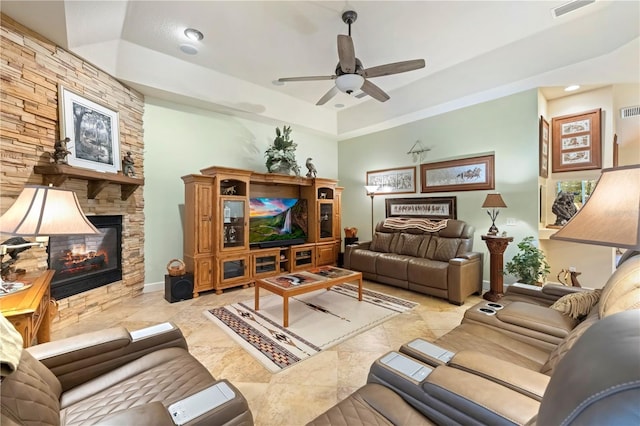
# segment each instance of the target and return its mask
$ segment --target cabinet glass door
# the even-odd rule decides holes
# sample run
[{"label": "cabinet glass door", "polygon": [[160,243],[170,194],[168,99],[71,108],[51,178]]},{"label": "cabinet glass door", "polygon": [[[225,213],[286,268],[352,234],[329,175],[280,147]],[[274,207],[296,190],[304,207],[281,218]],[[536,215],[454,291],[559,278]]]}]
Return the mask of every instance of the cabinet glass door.
[{"label": "cabinet glass door", "polygon": [[244,258],[239,259],[231,259],[222,261],[222,281],[233,280],[231,279],[245,277],[246,273],[246,262]]},{"label": "cabinet glass door", "polygon": [[322,203],[321,201],[319,212],[320,225],[319,230],[320,233],[319,238],[322,239],[329,238],[333,238],[333,203]]},{"label": "cabinet glass door", "polygon": [[245,244],[245,211],[246,203],[242,200],[234,200],[224,199],[222,202],[223,224],[223,229],[222,236],[224,248],[243,247]]}]

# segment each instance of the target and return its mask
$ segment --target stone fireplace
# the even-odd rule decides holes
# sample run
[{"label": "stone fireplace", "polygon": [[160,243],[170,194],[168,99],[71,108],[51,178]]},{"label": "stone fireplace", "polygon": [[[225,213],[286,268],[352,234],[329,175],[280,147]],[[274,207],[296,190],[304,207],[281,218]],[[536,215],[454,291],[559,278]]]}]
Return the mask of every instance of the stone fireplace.
[{"label": "stone fireplace", "polygon": [[78,294],[118,281],[122,280],[122,215],[103,215],[99,216],[88,216],[88,218],[101,233],[97,235],[79,235],[50,237],[48,251],[48,268],[56,271],[51,284],[51,294],[54,299],[61,299]]}]

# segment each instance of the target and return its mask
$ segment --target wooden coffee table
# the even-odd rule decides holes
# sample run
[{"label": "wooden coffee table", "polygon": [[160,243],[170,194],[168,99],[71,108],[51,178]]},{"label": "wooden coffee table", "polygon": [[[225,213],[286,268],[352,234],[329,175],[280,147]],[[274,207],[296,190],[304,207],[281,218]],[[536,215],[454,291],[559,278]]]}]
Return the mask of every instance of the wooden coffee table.
[{"label": "wooden coffee table", "polygon": [[339,268],[331,266],[317,267],[307,271],[283,274],[267,278],[257,279],[255,283],[255,311],[259,310],[260,287],[283,297],[283,327],[289,327],[289,298],[294,296],[311,292],[320,289],[330,289],[332,286],[348,282],[358,281],[358,300],[362,302],[362,273]]}]

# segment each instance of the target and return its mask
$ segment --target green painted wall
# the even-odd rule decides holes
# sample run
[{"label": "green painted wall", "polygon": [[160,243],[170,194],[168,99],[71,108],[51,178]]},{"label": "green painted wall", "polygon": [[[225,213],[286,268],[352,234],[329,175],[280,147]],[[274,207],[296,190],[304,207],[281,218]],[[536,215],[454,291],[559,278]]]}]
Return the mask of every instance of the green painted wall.
[{"label": "green painted wall", "polygon": [[[537,238],[539,214],[538,201],[538,90],[531,90],[503,98],[417,121],[391,129],[338,142],[338,171],[341,185],[345,186],[343,206],[343,227],[354,226],[359,229],[358,236],[362,242],[371,238],[371,202],[364,189],[366,171],[416,165],[417,169],[417,193],[399,195],[395,197],[457,196],[458,218],[476,226],[474,249],[485,253],[484,280],[488,281],[488,252],[480,236],[486,233],[491,223],[490,218],[481,206],[487,193],[500,192],[508,207],[502,210],[496,221],[497,227],[515,238],[505,254],[505,261],[517,252],[516,243],[530,234]],[[493,152],[495,156],[495,191],[467,191],[420,194],[420,164],[414,163],[411,156],[406,154],[417,139],[425,146],[431,149],[426,155],[424,162],[433,162]],[[385,211],[384,194],[374,198],[374,218],[376,222],[384,219]],[[506,218],[515,218],[515,225],[506,226]],[[505,283],[516,281],[509,277],[505,277]]]},{"label": "green painted wall", "polygon": [[[201,168],[217,165],[266,172],[264,153],[275,137],[275,127],[281,127],[289,123],[268,124],[168,102],[152,98],[145,99],[144,127],[145,150],[144,157],[145,179],[144,193],[145,201],[145,285],[162,282],[169,260],[183,257],[183,228],[184,188],[181,176],[198,173]],[[302,174],[307,173],[304,164],[307,157],[311,156],[320,176],[334,179],[338,178],[337,141],[333,138],[293,127],[292,138],[298,145],[296,158],[301,167]]]}]

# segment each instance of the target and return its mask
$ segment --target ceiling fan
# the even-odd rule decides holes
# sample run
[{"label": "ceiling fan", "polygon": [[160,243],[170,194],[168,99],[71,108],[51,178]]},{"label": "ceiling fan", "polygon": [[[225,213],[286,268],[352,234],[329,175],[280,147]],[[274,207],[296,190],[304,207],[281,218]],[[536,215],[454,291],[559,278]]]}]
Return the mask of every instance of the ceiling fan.
[{"label": "ceiling fan", "polygon": [[355,55],[354,45],[351,36],[351,24],[357,20],[357,12],[350,10],[342,13],[342,20],[348,25],[349,35],[338,34],[337,42],[339,62],[336,67],[334,75],[326,76],[291,77],[278,79],[279,82],[330,80],[336,80],[334,85],[315,105],[323,105],[340,91],[350,94],[359,89],[366,94],[383,103],[390,98],[383,90],[367,79],[406,72],[426,67],[424,59],[419,59],[386,64],[364,69],[362,62]]}]

